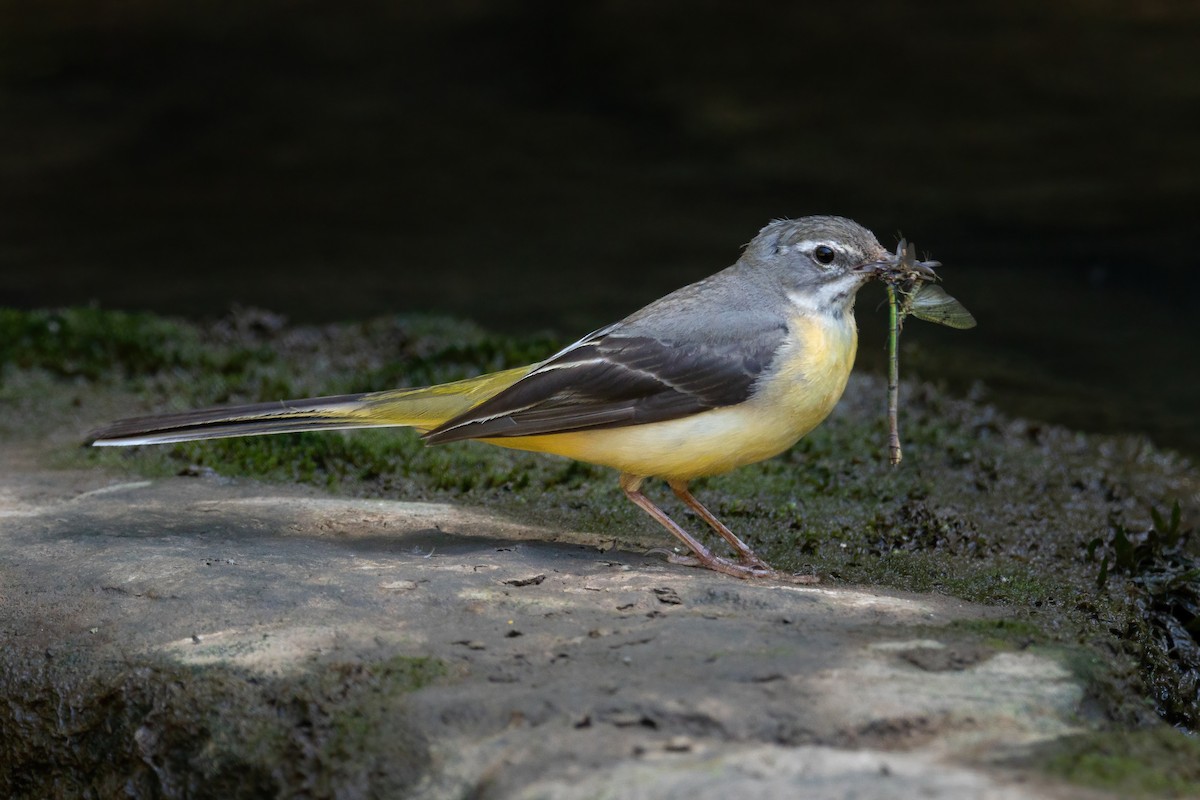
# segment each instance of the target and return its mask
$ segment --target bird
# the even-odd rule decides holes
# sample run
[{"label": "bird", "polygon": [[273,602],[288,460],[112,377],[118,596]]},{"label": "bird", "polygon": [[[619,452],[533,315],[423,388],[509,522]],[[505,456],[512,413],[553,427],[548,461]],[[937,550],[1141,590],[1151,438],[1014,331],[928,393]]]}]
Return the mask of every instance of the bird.
[{"label": "bird", "polygon": [[[287,432],[389,426],[412,427],[431,445],[471,440],[522,450],[549,453],[615,469],[624,495],[677,538],[690,554],[668,554],[669,560],[742,578],[783,577],[693,496],[688,483],[770,458],[786,451],[827,417],[844,392],[858,347],[854,308],[856,294],[871,278],[898,270],[900,256],[884,249],[870,230],[847,218],[830,215],[773,220],[759,231],[729,268],[663,296],[619,321],[592,332],[538,363],[434,386],[210,408],[120,420],[89,434],[86,445],[127,446]],[[663,479],[674,494],[731,547],[733,558],[716,553],[670,517],[642,491],[649,479]]]}]

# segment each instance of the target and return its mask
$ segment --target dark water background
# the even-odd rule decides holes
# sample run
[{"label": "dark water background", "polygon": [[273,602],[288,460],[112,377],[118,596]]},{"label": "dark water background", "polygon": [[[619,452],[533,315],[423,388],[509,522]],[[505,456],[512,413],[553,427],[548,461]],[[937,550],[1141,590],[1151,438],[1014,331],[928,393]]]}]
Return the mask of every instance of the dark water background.
[{"label": "dark water background", "polygon": [[[1095,430],[1145,432],[1160,444],[1200,454],[1195,228],[1200,199],[1200,5],[1189,2],[856,3],[475,1],[357,2],[0,2],[0,304],[24,307],[86,303],[204,317],[219,315],[236,302],[282,311],[297,321],[343,320],[399,311],[440,311],[469,316],[502,331],[556,330],[566,340],[735,260],[740,246],[771,218],[830,212],[855,217],[891,247],[901,231],[943,262],[947,288],[977,314],[979,329],[965,333],[910,324],[920,374],[962,390],[981,380],[991,400],[1016,413]],[[862,366],[879,369],[884,341],[879,291],[861,299]]]}]

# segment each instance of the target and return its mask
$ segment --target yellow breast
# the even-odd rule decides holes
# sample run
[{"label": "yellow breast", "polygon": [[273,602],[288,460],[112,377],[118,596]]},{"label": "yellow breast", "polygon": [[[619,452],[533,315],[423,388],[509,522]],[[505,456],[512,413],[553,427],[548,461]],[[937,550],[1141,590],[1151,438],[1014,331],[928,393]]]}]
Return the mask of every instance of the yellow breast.
[{"label": "yellow breast", "polygon": [[839,318],[796,315],[790,322],[788,338],[746,402],[674,420],[619,428],[483,440],[499,446],[557,454],[641,476],[683,480],[718,474],[780,454],[825,419],[842,395],[855,358],[857,335],[852,313]]}]

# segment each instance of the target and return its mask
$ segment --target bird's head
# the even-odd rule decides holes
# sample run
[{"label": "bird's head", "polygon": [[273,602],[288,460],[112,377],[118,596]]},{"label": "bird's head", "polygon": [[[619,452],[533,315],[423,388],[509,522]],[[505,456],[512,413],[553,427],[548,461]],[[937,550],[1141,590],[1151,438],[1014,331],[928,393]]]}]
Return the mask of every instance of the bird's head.
[{"label": "bird's head", "polygon": [[856,293],[868,280],[898,266],[900,256],[885,249],[870,230],[849,219],[835,216],[810,216],[792,220],[777,220],[764,227],[746,248],[746,256],[756,262],[755,269],[769,271],[797,306],[816,312],[840,313],[852,308]]}]

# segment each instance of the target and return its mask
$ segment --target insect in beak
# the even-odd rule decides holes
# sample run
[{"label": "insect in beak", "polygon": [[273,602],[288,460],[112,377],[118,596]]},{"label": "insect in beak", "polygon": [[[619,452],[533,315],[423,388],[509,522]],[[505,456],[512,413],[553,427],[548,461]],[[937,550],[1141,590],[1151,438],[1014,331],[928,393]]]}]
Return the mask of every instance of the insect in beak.
[{"label": "insect in beak", "polygon": [[895,283],[901,280],[917,279],[923,281],[935,281],[939,278],[934,270],[942,264],[934,260],[923,261],[916,258],[916,247],[905,239],[901,239],[894,254],[885,259],[865,264],[857,269],[861,272],[869,272],[874,276],[890,283]]}]

